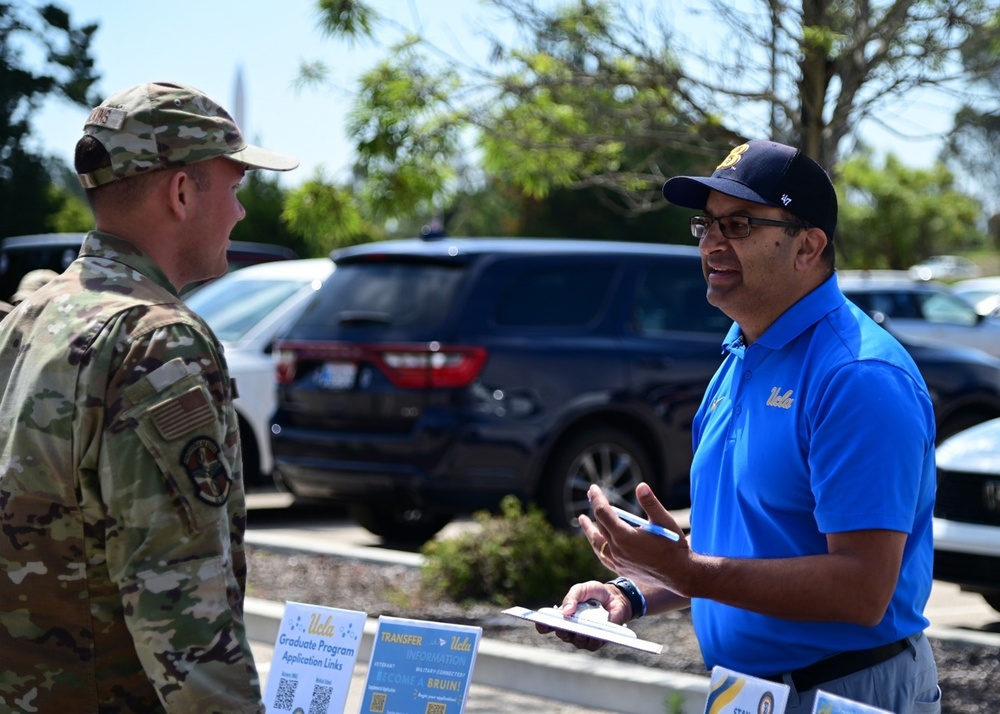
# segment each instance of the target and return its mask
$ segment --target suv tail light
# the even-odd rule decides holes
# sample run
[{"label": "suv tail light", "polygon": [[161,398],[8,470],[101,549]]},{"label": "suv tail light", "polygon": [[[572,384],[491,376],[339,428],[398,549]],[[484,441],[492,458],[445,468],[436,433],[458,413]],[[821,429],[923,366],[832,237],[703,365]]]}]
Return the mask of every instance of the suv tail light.
[{"label": "suv tail light", "polygon": [[280,384],[289,384],[295,379],[298,363],[303,360],[314,362],[336,361],[357,363],[363,361],[375,364],[396,387],[403,388],[452,388],[467,386],[479,375],[487,357],[487,350],[481,346],[443,345],[437,342],[394,344],[316,343],[294,342],[279,346],[273,352],[276,369],[276,381]]},{"label": "suv tail light", "polygon": [[480,373],[488,352],[481,347],[445,345],[433,342],[425,346],[403,345],[369,346],[374,360],[390,380],[399,388],[450,388],[466,386]]}]

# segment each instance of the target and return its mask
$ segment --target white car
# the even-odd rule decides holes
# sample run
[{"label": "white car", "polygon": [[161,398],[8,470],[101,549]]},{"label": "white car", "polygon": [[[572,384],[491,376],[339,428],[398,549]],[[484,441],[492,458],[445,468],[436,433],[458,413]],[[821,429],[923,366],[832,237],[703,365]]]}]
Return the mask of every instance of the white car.
[{"label": "white car", "polygon": [[963,257],[951,255],[942,255],[931,257],[921,263],[910,267],[908,273],[911,278],[917,280],[951,280],[965,278],[973,278],[979,276],[979,268],[975,263]]},{"label": "white car", "polygon": [[905,277],[874,271],[838,271],[838,282],[845,295],[869,314],[880,314],[888,318],[892,332],[907,340],[920,342],[933,341],[975,348],[1000,358],[1000,318],[980,315],[969,303],[952,293],[948,286],[938,283],[911,280]]},{"label": "white car", "polygon": [[1000,307],[1000,276],[991,276],[958,281],[950,286],[953,293],[970,303],[980,315],[994,315]]},{"label": "white car", "polygon": [[291,323],[322,283],[334,271],[334,263],[328,258],[277,261],[250,266],[227,274],[190,294],[186,299],[187,304],[209,324],[223,345],[227,362],[237,387],[238,397],[234,402],[240,425],[245,483],[248,488],[269,484],[273,463],[270,441],[270,418],[276,406],[276,387],[270,347],[283,328]]},{"label": "white car", "polygon": [[962,431],[943,442],[936,451],[938,483],[933,523],[935,556],[934,579],[960,584],[962,589],[980,593],[995,610],[1000,611],[1000,419],[994,419]]}]

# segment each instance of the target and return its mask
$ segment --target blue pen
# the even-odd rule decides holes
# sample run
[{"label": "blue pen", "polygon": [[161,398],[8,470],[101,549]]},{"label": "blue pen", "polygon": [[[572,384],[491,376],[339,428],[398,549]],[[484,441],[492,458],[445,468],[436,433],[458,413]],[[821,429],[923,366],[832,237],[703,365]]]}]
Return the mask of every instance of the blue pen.
[{"label": "blue pen", "polygon": [[611,506],[620,519],[642,530],[676,541],[680,541],[680,536],[676,533],[664,527],[651,523],[647,520],[615,506]]}]

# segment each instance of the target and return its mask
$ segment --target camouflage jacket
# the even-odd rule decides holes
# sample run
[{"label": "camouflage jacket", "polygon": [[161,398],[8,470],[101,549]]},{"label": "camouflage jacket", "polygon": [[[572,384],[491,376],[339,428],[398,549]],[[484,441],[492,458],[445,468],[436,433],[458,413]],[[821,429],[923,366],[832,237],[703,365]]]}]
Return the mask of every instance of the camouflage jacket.
[{"label": "camouflage jacket", "polygon": [[246,634],[243,611],[246,570],[244,535],[246,517],[237,426],[228,370],[215,335],[178,297],[161,270],[131,243],[95,231],[86,238],[79,258],[62,274],[28,298],[0,323],[0,375],[7,376],[0,408],[0,711],[77,712],[263,712],[259,682]]}]

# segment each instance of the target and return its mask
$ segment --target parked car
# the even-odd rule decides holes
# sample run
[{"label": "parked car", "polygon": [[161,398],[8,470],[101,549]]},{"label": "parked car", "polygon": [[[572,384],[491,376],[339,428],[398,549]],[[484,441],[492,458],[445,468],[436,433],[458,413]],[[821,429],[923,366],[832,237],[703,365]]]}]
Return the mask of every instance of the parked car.
[{"label": "parked car", "polygon": [[934,407],[936,420],[936,440],[940,442],[952,435],[971,426],[1000,416],[1000,360],[974,348],[931,342],[921,343],[896,333],[891,322],[880,314],[872,316],[896,337],[915,361],[928,387]]},{"label": "parked car", "polygon": [[[543,505],[554,524],[569,528],[588,507],[586,488],[600,483],[615,504],[636,511],[633,490],[640,480],[648,481],[670,508],[688,505],[692,418],[709,380],[721,361],[721,341],[732,322],[706,302],[699,252],[691,247],[564,240],[445,239],[436,241],[391,241],[348,248],[333,254],[338,269],[274,348],[280,395],[272,426],[276,482],[297,496],[348,503],[359,523],[385,539],[419,541],[430,537],[456,514],[493,506],[508,492]],[[972,350],[916,345],[910,348],[931,385],[940,429],[957,429],[1000,414],[1000,361]]]},{"label": "parked car", "polygon": [[1000,305],[1000,276],[990,276],[958,281],[951,285],[951,292],[972,305],[978,314],[985,316],[997,316]]},{"label": "parked car", "polygon": [[58,273],[63,272],[78,255],[85,233],[46,233],[4,238],[0,243],[0,299],[8,301],[16,290],[22,277],[30,271],[38,269],[51,269]]},{"label": "parked car", "polygon": [[973,427],[955,435],[939,446],[937,453],[938,483],[933,525],[935,546],[934,579],[955,583],[965,590],[981,593],[992,608],[1000,612],[1000,418]]},{"label": "parked car", "polygon": [[839,284],[845,295],[869,313],[881,313],[890,318],[894,333],[905,338],[918,341],[934,340],[954,345],[962,345],[982,350],[994,356],[1000,356],[1000,319],[982,316],[965,301],[955,295],[944,285],[889,275],[859,271],[838,271]]},{"label": "parked car", "polygon": [[337,500],[348,504],[360,524],[389,540],[421,541],[431,537],[457,513],[495,506],[509,492],[543,505],[554,524],[569,528],[587,507],[586,488],[593,482],[603,486],[615,504],[635,510],[633,488],[644,479],[672,506],[687,505],[691,448],[690,425],[706,385],[721,360],[720,342],[732,322],[706,302],[699,252],[693,247],[566,240],[445,239],[378,242],[335,252],[336,269],[315,300],[275,346],[280,396],[272,435],[276,481],[297,496]]},{"label": "parked car", "polygon": [[[26,235],[6,238],[0,242],[0,300],[8,300],[16,289],[22,277],[29,271],[41,268],[49,268],[61,274],[77,256],[86,234],[68,232]],[[229,271],[264,262],[294,259],[298,257],[295,252],[286,247],[262,243],[234,241],[228,249]],[[195,286],[189,286],[184,293],[190,292]]]},{"label": "parked car", "polygon": [[274,261],[244,268],[227,274],[186,297],[188,306],[206,320],[223,344],[231,375],[235,379],[239,396],[234,403],[239,421],[246,486],[252,488],[274,485],[271,476],[273,462],[270,445],[270,418],[276,406],[276,389],[271,349],[273,340],[294,318],[333,270],[333,262],[328,258]]},{"label": "parked car", "polygon": [[978,266],[970,260],[959,256],[949,255],[940,255],[931,257],[920,263],[910,267],[908,271],[910,277],[915,280],[952,280],[977,277],[980,273]]}]

